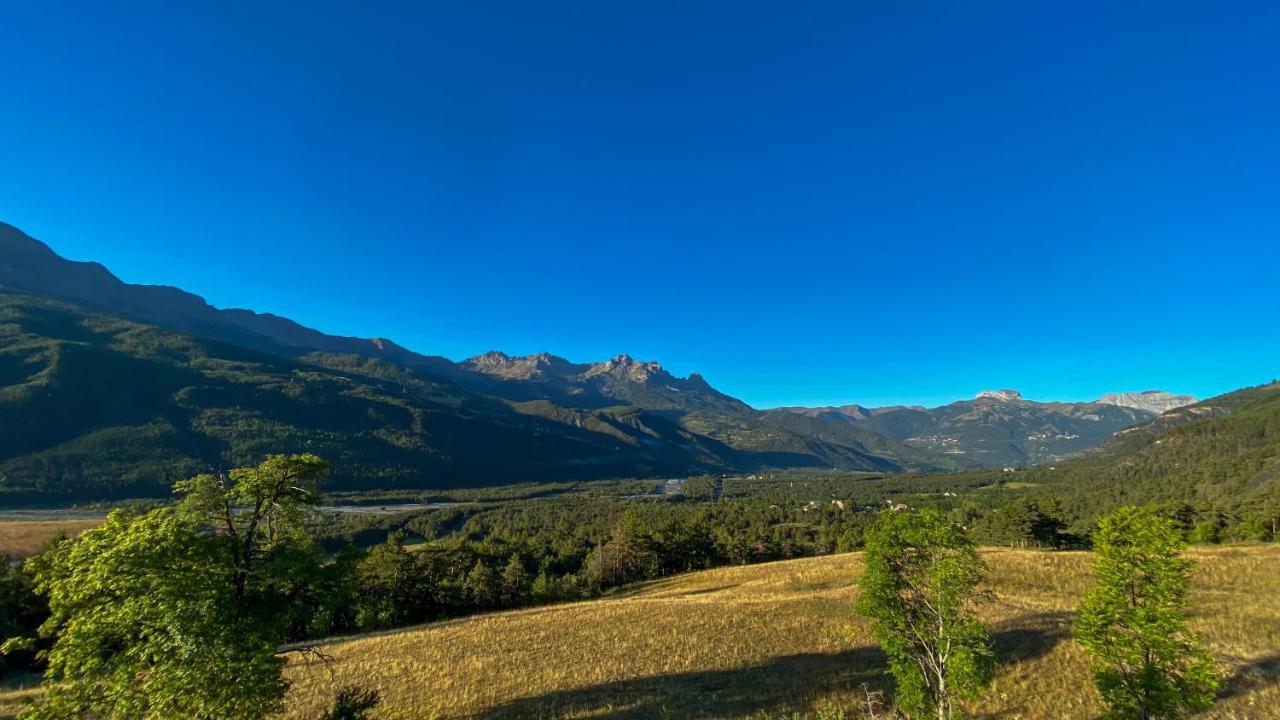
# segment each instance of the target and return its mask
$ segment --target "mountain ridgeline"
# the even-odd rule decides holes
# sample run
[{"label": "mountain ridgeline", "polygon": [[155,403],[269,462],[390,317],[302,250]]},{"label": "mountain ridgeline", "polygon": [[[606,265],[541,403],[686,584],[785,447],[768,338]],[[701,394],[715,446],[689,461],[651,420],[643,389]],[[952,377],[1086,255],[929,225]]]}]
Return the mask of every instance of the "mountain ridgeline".
[{"label": "mountain ridgeline", "polygon": [[1112,395],[1096,403],[1035,403],[1013,396],[989,396],[937,408],[784,408],[760,411],[717,390],[698,374],[677,378],[659,365],[622,355],[602,363],[576,363],[544,353],[518,358],[494,351],[460,362],[410,351],[388,340],[330,336],[275,315],[215,307],[178,288],[125,284],[99,264],[69,261],[14,227],[0,223],[0,427],[0,491],[11,497],[80,499],[162,495],[173,481],[203,470],[252,464],[269,452],[315,452],[333,461],[332,489],[405,489],[492,485],[510,482],[742,472],[794,468],[877,472],[950,471],[1053,460],[1097,446],[1121,428],[1150,420],[1167,398],[1144,393]]},{"label": "mountain ridgeline", "polygon": [[1175,508],[1187,507],[1206,516],[1254,517],[1267,525],[1273,535],[1280,520],[1280,381],[1243,389],[1170,410],[1151,421],[1122,430],[1095,449],[1059,464],[1034,466],[1011,473],[985,471],[966,478],[965,484],[995,487],[1010,479],[1041,493],[1069,498],[1078,516],[1091,519],[1124,504],[1166,503]]},{"label": "mountain ridgeline", "polygon": [[1037,402],[1026,400],[1016,390],[1004,389],[979,392],[975,398],[930,409],[918,406],[869,409],[858,406],[813,409],[787,408],[789,412],[818,417],[843,417],[850,424],[919,449],[964,459],[973,467],[1017,466],[1058,461],[1101,445],[1119,430],[1154,419],[1158,413],[1151,408],[1162,403],[1169,409],[1196,402],[1191,396],[1173,396],[1159,391],[1110,395],[1093,402]]}]

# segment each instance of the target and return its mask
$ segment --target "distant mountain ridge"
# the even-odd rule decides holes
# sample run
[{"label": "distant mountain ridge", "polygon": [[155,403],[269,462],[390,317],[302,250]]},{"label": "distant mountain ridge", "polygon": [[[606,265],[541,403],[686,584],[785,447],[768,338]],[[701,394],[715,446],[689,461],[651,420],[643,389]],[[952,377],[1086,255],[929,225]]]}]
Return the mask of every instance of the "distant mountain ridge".
[{"label": "distant mountain ridge", "polygon": [[874,415],[886,412],[907,409],[924,411],[926,407],[919,405],[906,405],[871,407],[855,404],[838,406],[805,407],[801,406],[784,406],[773,409],[777,411],[806,415],[814,417],[834,417],[852,421],[864,420]]},{"label": "distant mountain ridge", "polygon": [[[1245,388],[1170,410],[1144,423],[1124,429],[1092,451],[1062,463],[1033,467],[1016,473],[1017,481],[1044,488],[1047,492],[1074,496],[1072,502],[1086,508],[1092,517],[1124,504],[1168,503],[1167,507],[1208,506],[1218,513],[1252,515],[1271,528],[1280,527],[1280,381]],[[1001,474],[993,474],[992,482],[1001,482]]]},{"label": "distant mountain ridge", "polygon": [[[909,446],[839,420],[757,410],[715,389],[702,376],[676,377],[657,364],[621,355],[603,362],[577,363],[545,353],[516,358],[496,351],[459,362],[411,351],[388,340],[331,336],[278,316],[237,309],[221,310],[178,288],[125,284],[99,264],[69,261],[12,226],[0,224],[0,310],[9,318],[0,355],[0,418],[9,417],[5,427],[31,427],[0,442],[0,487],[101,496],[118,494],[122,487],[161,489],[190,471],[246,463],[265,452],[321,450],[333,461],[336,487],[435,487],[542,479],[669,475],[785,468],[828,468],[880,472],[959,469],[969,464]],[[114,367],[131,368],[118,377],[100,374]]]},{"label": "distant mountain ridge", "polygon": [[1193,396],[1184,394],[1178,395],[1159,390],[1148,390],[1141,392],[1126,392],[1105,394],[1097,400],[1098,403],[1139,409],[1158,414],[1197,403],[1199,400]]},{"label": "distant mountain ridge", "polygon": [[[400,429],[391,434],[427,453],[390,459],[392,450],[373,442],[347,465],[366,473],[395,475],[396,483],[466,482],[489,483],[510,479],[745,471],[766,468],[830,468],[879,472],[952,470],[1048,462],[1098,446],[1115,431],[1151,418],[1155,411],[1128,405],[1181,402],[1181,396],[1147,393],[1110,395],[1108,403],[1036,403],[1011,390],[985,391],[975,399],[931,409],[919,406],[756,409],[716,389],[697,373],[680,378],[656,363],[622,355],[600,362],[576,362],[547,353],[519,356],[493,351],[460,361],[414,352],[386,339],[331,336],[276,315],[239,309],[219,309],[176,287],[125,284],[98,263],[69,261],[11,225],[0,223],[0,296],[16,314],[18,335],[42,347],[39,357],[70,347],[106,366],[142,349],[126,340],[90,341],[81,328],[122,320],[180,334],[164,341],[202,349],[204,338],[297,363],[290,373],[341,372],[355,384],[344,394],[367,394],[357,376],[380,382],[378,395],[432,417],[432,431]],[[197,407],[177,413],[159,395],[140,404],[122,387],[112,401],[158,417],[201,449],[172,450],[188,464],[251,460],[242,440],[201,436],[210,431]],[[284,450],[290,442],[320,443],[304,416],[286,414],[260,389],[242,397],[237,407],[279,427]],[[0,476],[20,466],[27,482],[38,483],[42,472],[78,477],[64,453],[56,463],[32,460],[57,449],[34,442],[0,448]],[[560,451],[531,450],[503,465],[503,478],[494,478],[496,464],[480,456],[485,425],[522,428],[492,452],[525,445],[517,434],[530,431]],[[0,395],[34,387],[27,376],[0,376]],[[186,371],[224,350],[195,350],[178,365]],[[350,427],[377,434],[364,420],[334,418],[332,429]],[[225,400],[175,387],[173,392],[217,405]],[[74,412],[74,397],[45,408],[51,414]],[[49,309],[29,298],[68,303],[75,309]],[[221,391],[239,398],[247,378]],[[98,438],[109,426],[85,428]],[[60,317],[57,322],[31,321],[31,317]],[[127,362],[155,362],[150,354]],[[412,387],[434,387],[425,397]],[[369,408],[360,411],[373,418],[382,414]],[[121,337],[146,334],[139,328]]]},{"label": "distant mountain ridge", "polygon": [[[851,424],[922,450],[964,458],[974,465],[984,467],[1016,466],[1053,462],[1087,451],[1104,443],[1116,432],[1147,420],[1157,414],[1147,409],[1097,402],[1040,402],[1027,400],[1017,390],[1007,389],[979,391],[972,400],[960,401],[934,408],[913,407],[867,408],[855,405],[856,411],[843,413]],[[782,408],[787,412],[807,414],[827,414],[840,411],[835,408]]]},{"label": "distant mountain ridge", "polygon": [[447,358],[417,354],[383,338],[367,339],[327,335],[276,315],[241,309],[216,309],[199,296],[171,286],[129,284],[122,281],[99,263],[73,261],[60,257],[48,246],[11,225],[0,222],[0,288],[66,301],[134,320],[271,352],[294,354],[316,351],[356,355],[387,360],[410,368],[449,372],[453,365]]},{"label": "distant mountain ridge", "polygon": [[1019,391],[1011,389],[1002,389],[1000,390],[984,390],[976,394],[974,399],[992,399],[1005,402],[1011,402],[1020,401],[1023,399]]}]

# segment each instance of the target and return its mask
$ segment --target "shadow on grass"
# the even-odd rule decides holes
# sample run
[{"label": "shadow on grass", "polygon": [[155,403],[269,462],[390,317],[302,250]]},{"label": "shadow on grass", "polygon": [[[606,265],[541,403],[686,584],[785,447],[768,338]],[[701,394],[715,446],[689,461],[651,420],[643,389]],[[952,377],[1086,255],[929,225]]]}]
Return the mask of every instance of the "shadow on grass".
[{"label": "shadow on grass", "polygon": [[[513,700],[474,715],[474,720],[497,720],[509,718],[556,718],[571,714],[602,720],[665,718],[700,719],[780,714],[808,706],[813,699],[828,694],[862,695],[864,685],[871,691],[882,691],[886,705],[893,702],[893,685],[884,653],[877,647],[868,646],[837,653],[809,653],[778,657],[754,666],[721,670],[693,671],[630,679]],[[993,633],[993,641],[1000,663],[1026,661],[1047,653],[1068,633],[1056,616],[1035,616],[1023,617],[1015,629]]]},{"label": "shadow on grass", "polygon": [[490,720],[502,718],[553,718],[572,713],[590,717],[594,720],[632,718],[704,718],[751,715],[761,711],[782,711],[818,689],[831,691],[852,690],[866,683],[873,689],[890,692],[883,653],[877,647],[865,647],[839,653],[827,654],[814,653],[779,657],[758,665],[724,670],[695,671],[631,679],[515,700],[474,716]]},{"label": "shadow on grass", "polygon": [[1073,614],[1063,613],[1042,613],[1022,616],[997,624],[992,636],[992,646],[998,662],[1003,665],[1032,660],[1044,655],[1060,642],[1070,637]]},{"label": "shadow on grass", "polygon": [[1224,679],[1218,695],[1219,699],[1226,699],[1262,690],[1271,686],[1280,685],[1280,653],[1263,657],[1238,667],[1231,675]]},{"label": "shadow on grass", "polygon": [[683,592],[660,595],[657,599],[679,598],[709,594],[730,590],[739,586],[737,583],[691,590]]}]

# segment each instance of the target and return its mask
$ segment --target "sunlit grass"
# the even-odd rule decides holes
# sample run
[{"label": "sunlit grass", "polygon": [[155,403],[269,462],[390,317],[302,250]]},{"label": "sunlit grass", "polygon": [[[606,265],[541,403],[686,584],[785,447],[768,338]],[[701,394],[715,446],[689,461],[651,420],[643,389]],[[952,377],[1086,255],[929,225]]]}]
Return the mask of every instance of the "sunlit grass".
[{"label": "sunlit grass", "polygon": [[0,679],[0,719],[6,719],[14,717],[25,707],[31,703],[38,697],[40,676],[36,674],[22,673]]},{"label": "sunlit grass", "polygon": [[[332,659],[292,663],[289,718],[315,718],[341,685],[373,686],[384,695],[379,718],[716,718],[773,717],[835,705],[856,718],[866,690],[892,689],[866,626],[851,611],[861,559],[853,554],[708,571],[654,582],[616,597],[595,601],[489,615],[329,644],[325,649]],[[1084,658],[1068,634],[1073,610],[1090,584],[1090,554],[995,550],[986,552],[997,601],[982,611],[993,627],[1001,666],[986,698],[966,708],[976,717],[1032,719],[1089,718],[1099,710]],[[1191,550],[1195,563],[1191,626],[1204,637],[1227,673],[1224,696],[1206,718],[1280,719],[1280,545]]]},{"label": "sunlit grass", "polygon": [[23,558],[41,551],[48,541],[62,533],[71,536],[102,524],[102,520],[77,520],[0,520],[0,554],[7,554],[12,558]]}]

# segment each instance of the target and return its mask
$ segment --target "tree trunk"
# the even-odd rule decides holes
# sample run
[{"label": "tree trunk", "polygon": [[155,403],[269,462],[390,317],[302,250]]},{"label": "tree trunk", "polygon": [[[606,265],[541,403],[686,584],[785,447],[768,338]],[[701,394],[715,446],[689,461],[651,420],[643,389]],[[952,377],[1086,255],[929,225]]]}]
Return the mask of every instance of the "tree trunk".
[{"label": "tree trunk", "polygon": [[946,682],[945,663],[940,663],[937,675],[938,681],[937,714],[938,720],[950,720],[951,716],[951,711],[949,697],[949,693]]}]

